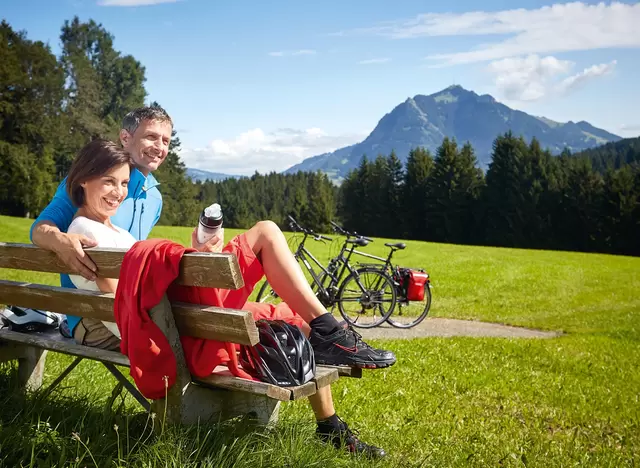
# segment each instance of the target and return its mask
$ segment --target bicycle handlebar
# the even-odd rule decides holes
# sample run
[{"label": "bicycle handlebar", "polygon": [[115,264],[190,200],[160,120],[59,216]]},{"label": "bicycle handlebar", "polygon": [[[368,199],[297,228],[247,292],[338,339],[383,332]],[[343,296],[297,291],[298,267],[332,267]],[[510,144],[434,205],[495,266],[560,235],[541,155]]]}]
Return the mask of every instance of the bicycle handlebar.
[{"label": "bicycle handlebar", "polygon": [[373,242],[374,240],[368,237],[361,235],[356,232],[350,232],[345,229],[333,221],[330,221],[331,225],[333,226],[334,230],[340,234],[344,235],[348,237],[355,237],[361,239],[363,239],[369,242]]},{"label": "bicycle handlebar", "polygon": [[299,231],[312,237],[315,241],[325,240],[331,242],[334,240],[329,237],[316,233],[312,230],[302,227],[291,215],[287,215],[289,222],[290,227],[295,231]]}]

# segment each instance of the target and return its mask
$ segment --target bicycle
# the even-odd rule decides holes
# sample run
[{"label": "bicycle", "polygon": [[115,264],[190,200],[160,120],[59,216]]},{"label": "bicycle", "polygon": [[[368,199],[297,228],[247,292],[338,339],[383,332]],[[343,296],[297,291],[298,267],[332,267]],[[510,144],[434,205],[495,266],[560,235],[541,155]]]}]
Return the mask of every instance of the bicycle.
[{"label": "bicycle", "polygon": [[[422,322],[427,316],[430,310],[432,298],[429,275],[427,275],[422,299],[418,301],[410,300],[410,276],[412,271],[427,274],[423,268],[413,268],[398,266],[394,266],[391,262],[394,253],[399,250],[403,250],[407,247],[405,243],[397,243],[384,243],[391,250],[385,260],[385,258],[354,250],[354,254],[374,259],[384,263],[359,263],[362,267],[376,268],[383,272],[393,280],[396,291],[396,308],[395,319],[393,313],[387,318],[387,322],[396,328],[411,328]],[[331,223],[335,232],[344,235],[348,238],[366,238],[358,234],[350,232],[332,221]],[[365,239],[372,241],[369,237]]]},{"label": "bicycle", "polygon": [[[372,328],[384,322],[394,310],[396,299],[396,289],[391,278],[378,268],[355,268],[348,262],[356,246],[364,246],[369,242],[363,239],[346,239],[337,257],[331,259],[326,269],[311,253],[304,244],[309,237],[317,241],[330,241],[334,240],[300,226],[294,218],[288,216],[290,228],[295,232],[301,232],[305,235],[294,252],[294,258],[303,264],[311,276],[311,288],[324,306],[332,309],[337,304],[343,318],[351,325],[363,328]],[[277,303],[281,299],[266,280],[261,287],[257,296],[257,302]],[[367,324],[359,321],[364,317],[371,313],[372,322]],[[376,313],[380,313],[380,319],[375,319]],[[389,307],[385,310],[384,305],[388,303]],[[314,262],[319,272],[310,262]],[[355,320],[349,315],[354,314]]]}]

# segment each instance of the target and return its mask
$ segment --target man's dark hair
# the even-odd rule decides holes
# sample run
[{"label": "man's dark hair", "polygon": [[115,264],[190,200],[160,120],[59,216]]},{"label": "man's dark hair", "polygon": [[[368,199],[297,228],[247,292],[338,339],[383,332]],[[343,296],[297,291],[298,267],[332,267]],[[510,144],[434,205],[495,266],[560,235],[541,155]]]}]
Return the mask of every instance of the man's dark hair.
[{"label": "man's dark hair", "polygon": [[131,169],[133,162],[129,155],[117,144],[108,140],[100,139],[94,139],[80,150],[72,164],[67,178],[66,187],[67,192],[73,203],[77,207],[81,207],[85,201],[85,196],[82,184],[87,181],[101,177],[113,168],[127,163]]},{"label": "man's dark hair", "polygon": [[124,118],[122,124],[122,128],[128,131],[132,136],[140,124],[140,123],[146,120],[165,122],[169,122],[173,127],[173,123],[171,118],[165,110],[160,105],[153,105],[138,108],[128,113]]}]

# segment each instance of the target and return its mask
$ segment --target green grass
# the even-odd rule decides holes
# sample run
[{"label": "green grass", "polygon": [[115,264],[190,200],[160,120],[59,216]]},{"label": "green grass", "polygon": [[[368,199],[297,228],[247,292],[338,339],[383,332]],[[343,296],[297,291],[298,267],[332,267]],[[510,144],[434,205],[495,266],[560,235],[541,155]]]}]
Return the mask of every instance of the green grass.
[{"label": "green grass", "polygon": [[[248,431],[241,422],[167,431],[161,436],[152,435],[149,426],[159,422],[148,420],[129,397],[107,412],[103,406],[115,382],[97,363],[84,362],[65,380],[63,388],[41,402],[33,395],[25,401],[11,390],[13,373],[0,371],[0,466],[93,466],[92,456],[99,466],[486,466],[612,466],[637,466],[640,461],[640,378],[637,371],[640,360],[640,259],[620,256],[460,246],[407,241],[408,249],[395,255],[398,263],[426,268],[434,281],[432,316],[473,319],[566,332],[555,339],[439,338],[371,342],[397,352],[399,362],[390,369],[366,372],[362,379],[341,379],[332,389],[339,414],[359,431],[362,439],[381,445],[390,453],[387,461],[373,464],[344,455],[315,441],[313,418],[306,401],[283,404],[280,424],[271,432]],[[0,241],[28,242],[28,220],[0,217]],[[57,276],[3,270],[0,277],[57,284]],[[186,244],[192,229],[158,227],[153,234]],[[50,382],[72,359],[52,353],[47,361],[46,381]],[[308,244],[322,261],[339,245]],[[365,248],[370,253],[385,254],[382,238]],[[227,229],[227,238],[239,232]]]}]

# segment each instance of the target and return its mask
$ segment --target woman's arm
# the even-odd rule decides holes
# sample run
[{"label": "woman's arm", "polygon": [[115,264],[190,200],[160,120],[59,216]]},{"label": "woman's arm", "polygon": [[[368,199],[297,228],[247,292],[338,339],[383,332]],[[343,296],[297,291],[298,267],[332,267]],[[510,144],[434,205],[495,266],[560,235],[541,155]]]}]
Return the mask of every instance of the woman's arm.
[{"label": "woman's arm", "polygon": [[100,277],[96,279],[96,283],[100,291],[107,293],[115,293],[117,289],[118,280],[113,278],[100,278]]}]

